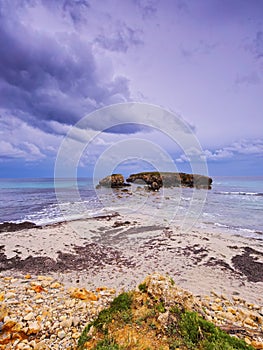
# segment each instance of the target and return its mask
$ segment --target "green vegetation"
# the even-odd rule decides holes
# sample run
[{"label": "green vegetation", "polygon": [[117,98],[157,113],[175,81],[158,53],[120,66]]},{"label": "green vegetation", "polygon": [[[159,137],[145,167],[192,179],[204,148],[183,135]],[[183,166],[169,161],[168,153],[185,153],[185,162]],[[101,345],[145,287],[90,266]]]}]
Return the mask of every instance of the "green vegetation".
[{"label": "green vegetation", "polygon": [[170,282],[172,286],[175,285],[175,280],[174,282],[173,278],[170,277]]},{"label": "green vegetation", "polygon": [[[171,310],[176,313],[177,322],[170,325],[168,332],[170,336],[170,348],[174,349],[179,346],[185,346],[189,349],[220,350],[243,350],[254,349],[242,340],[232,337],[210,322],[207,321],[195,312],[185,311],[180,312],[177,308],[176,310]],[[178,339],[174,339],[176,334]],[[181,340],[179,341],[180,336]]]},{"label": "green vegetation", "polygon": [[[93,326],[99,331],[107,335],[108,331],[107,325],[111,323],[114,318],[121,320],[125,323],[131,322],[132,317],[131,310],[130,310],[132,302],[132,297],[130,293],[123,293],[114,299],[109,308],[102,310],[99,314],[96,320],[88,324],[83,331],[79,339],[78,344],[78,349],[83,349],[85,344],[90,338],[88,334],[92,326]],[[103,347],[99,348],[95,347],[94,349],[103,349]],[[120,348],[112,347],[112,349],[118,349]],[[98,342],[97,346],[100,344]]]},{"label": "green vegetation", "polygon": [[[85,349],[85,343],[89,344],[89,349],[96,350],[128,350],[132,349],[153,350],[159,350],[163,348],[173,350],[177,349],[202,350],[252,350],[253,348],[238,338],[232,337],[210,322],[207,321],[197,313],[183,309],[181,305],[174,305],[168,308],[161,299],[154,298],[147,294],[147,285],[144,283],[139,286],[140,292],[123,293],[113,300],[110,307],[100,312],[96,320],[87,325],[79,339],[78,346],[79,350]],[[164,316],[165,321],[161,321],[161,315],[167,311],[168,317]],[[88,333],[93,325],[92,338]],[[173,285],[172,281],[168,282]]]},{"label": "green vegetation", "polygon": [[164,313],[166,310],[164,305],[163,302],[161,302],[157,304],[156,307],[157,311],[161,313]]},{"label": "green vegetation", "polygon": [[122,349],[114,340],[109,338],[106,338],[101,341],[100,340],[94,348],[94,350],[120,350]]},{"label": "green vegetation", "polygon": [[147,288],[146,283],[143,283],[138,286],[138,287],[140,291],[145,293],[146,291],[147,293]]}]

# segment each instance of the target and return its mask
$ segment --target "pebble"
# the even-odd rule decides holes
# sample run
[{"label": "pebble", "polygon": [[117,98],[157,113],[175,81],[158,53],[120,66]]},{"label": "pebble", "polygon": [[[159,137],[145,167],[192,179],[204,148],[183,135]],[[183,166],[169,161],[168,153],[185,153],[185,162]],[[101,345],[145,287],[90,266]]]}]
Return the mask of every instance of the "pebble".
[{"label": "pebble", "polygon": [[[14,281],[13,277],[8,278],[0,276],[1,289],[0,300],[3,307],[0,311],[0,326],[2,330],[0,334],[0,350],[31,349],[36,350],[75,349],[79,338],[84,327],[97,316],[99,312],[109,305],[115,296],[116,290],[105,287],[99,287],[94,291],[90,291],[84,288],[72,288],[68,291],[62,283],[47,276],[30,276],[15,279],[15,289],[9,281]],[[232,325],[245,328],[246,332],[240,335],[245,341],[256,349],[263,349],[263,335],[262,331],[263,317],[263,306],[249,303],[234,294],[231,300],[224,295],[214,292],[200,300],[206,318],[220,327]],[[26,339],[21,338],[21,330],[25,335]],[[6,343],[1,345],[3,339]]]},{"label": "pebble", "polygon": [[33,319],[34,318],[34,314],[31,312],[27,314],[24,318],[24,320],[28,321]]},{"label": "pebble", "polygon": [[58,333],[58,337],[61,339],[65,338],[66,334],[65,331],[61,330],[63,331],[59,331]]},{"label": "pebble", "polygon": [[35,302],[36,304],[40,304],[44,302],[44,301],[41,297],[39,300],[38,298]]},{"label": "pebble", "polygon": [[218,293],[212,291],[210,296],[207,296],[200,300],[206,315],[207,320],[211,321],[220,327],[226,327],[231,329],[232,324],[234,330],[236,326],[244,329],[244,332],[240,333],[239,335],[246,343],[251,345],[256,349],[263,349],[263,332],[262,328],[263,320],[263,314],[261,314],[262,307],[252,303],[248,303],[239,296],[235,295],[237,292],[232,295],[232,301],[230,300],[224,295],[220,298]]},{"label": "pebble", "polygon": [[9,292],[5,294],[5,299],[8,299],[15,298],[16,294],[16,293],[13,292]]},{"label": "pebble", "polygon": [[[33,350],[66,349],[75,349],[79,338],[86,324],[94,319],[102,309],[108,306],[110,302],[114,299],[116,293],[106,287],[94,291],[90,291],[84,288],[73,288],[74,293],[70,295],[62,283],[48,276],[36,276],[26,275],[16,279],[15,289],[10,282],[15,280],[11,278],[5,277],[0,275],[0,280],[1,290],[0,299],[1,303],[0,318],[0,326],[2,330],[0,334],[0,350],[6,350],[29,349]],[[24,336],[20,337],[22,331]],[[101,291],[105,292],[100,295]]]}]

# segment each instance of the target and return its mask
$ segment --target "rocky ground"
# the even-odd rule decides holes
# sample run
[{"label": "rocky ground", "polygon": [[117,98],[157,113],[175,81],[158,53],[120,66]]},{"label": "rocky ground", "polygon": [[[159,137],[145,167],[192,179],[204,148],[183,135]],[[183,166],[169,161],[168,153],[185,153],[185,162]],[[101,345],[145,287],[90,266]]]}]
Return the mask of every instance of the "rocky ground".
[{"label": "rocky ground", "polygon": [[263,349],[262,321],[263,313],[263,252],[262,241],[236,236],[225,236],[220,233],[212,233],[195,230],[186,233],[182,232],[172,225],[168,226],[136,214],[128,218],[117,215],[106,216],[85,220],[80,220],[39,228],[26,229],[15,232],[1,232],[0,264],[0,349],[75,349],[80,335],[86,324],[95,319],[101,310],[109,305],[117,293],[133,289],[149,274],[153,275],[157,270],[163,275],[170,275],[177,285],[191,292],[200,303],[207,319],[224,329],[233,336],[242,338],[256,349]]},{"label": "rocky ground", "polygon": [[100,311],[108,305],[115,295],[115,290],[104,287],[98,288],[92,292],[80,287],[65,288],[63,284],[48,276],[36,276],[32,277],[28,275],[17,277],[0,276],[0,299],[1,303],[0,310],[0,349],[36,349],[40,350],[45,349],[75,349],[80,334],[87,322],[91,321]]},{"label": "rocky ground", "polygon": [[[0,286],[1,290],[0,297],[1,304],[0,313],[0,349],[34,349],[38,350],[47,349],[76,349],[79,337],[87,324],[95,319],[101,310],[107,307],[116,295],[115,290],[104,286],[99,287],[95,290],[89,291],[84,288],[74,287],[67,288],[59,281],[47,276],[32,276],[28,274],[24,276],[0,276]],[[171,278],[155,274],[147,278],[147,287],[154,299],[162,301],[164,305],[174,303],[201,312],[204,317],[233,336],[242,339],[256,349],[263,349],[263,307],[252,303],[248,303],[237,295],[233,295],[230,299],[223,295],[219,295],[213,291],[208,295],[201,298],[195,297],[190,293],[183,290],[175,285]],[[168,283],[171,287],[167,288]]]}]

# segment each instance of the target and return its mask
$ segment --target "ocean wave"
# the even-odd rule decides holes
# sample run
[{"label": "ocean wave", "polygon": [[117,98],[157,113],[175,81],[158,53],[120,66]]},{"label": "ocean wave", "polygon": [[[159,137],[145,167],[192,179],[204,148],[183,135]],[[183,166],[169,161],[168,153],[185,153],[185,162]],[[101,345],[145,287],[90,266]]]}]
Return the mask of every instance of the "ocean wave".
[{"label": "ocean wave", "polygon": [[247,228],[231,225],[224,224],[216,222],[215,223],[211,222],[205,222],[208,224],[212,224],[217,227],[223,228],[228,230],[242,232],[244,233],[244,235],[254,236],[254,237],[263,235],[263,232],[259,230]]},{"label": "ocean wave", "polygon": [[233,191],[218,191],[214,192],[217,194],[228,195],[239,195],[246,196],[244,195],[249,196],[263,196],[263,193],[259,192],[249,192]]}]

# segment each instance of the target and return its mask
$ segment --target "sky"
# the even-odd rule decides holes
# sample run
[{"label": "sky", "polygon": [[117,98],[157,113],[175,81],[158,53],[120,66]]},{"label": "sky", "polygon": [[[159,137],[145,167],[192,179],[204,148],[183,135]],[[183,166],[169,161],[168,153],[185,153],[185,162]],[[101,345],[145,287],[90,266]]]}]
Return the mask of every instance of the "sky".
[{"label": "sky", "polygon": [[[0,0],[0,178],[23,177],[53,177],[56,166],[60,161],[61,149],[66,148],[69,159],[79,157],[74,163],[75,171],[81,176],[92,176],[95,170],[104,168],[103,172],[119,170],[126,174],[158,167],[163,170],[193,171],[193,154],[198,154],[202,162],[206,162],[209,175],[263,176],[263,0],[258,0],[87,0]],[[187,138],[191,135],[192,145],[181,143],[175,131],[179,124]],[[137,114],[124,112],[125,107],[138,105]],[[116,157],[110,166],[106,166],[107,160]],[[71,172],[65,167],[63,175],[70,176]],[[165,157],[169,162],[161,162]]]}]

